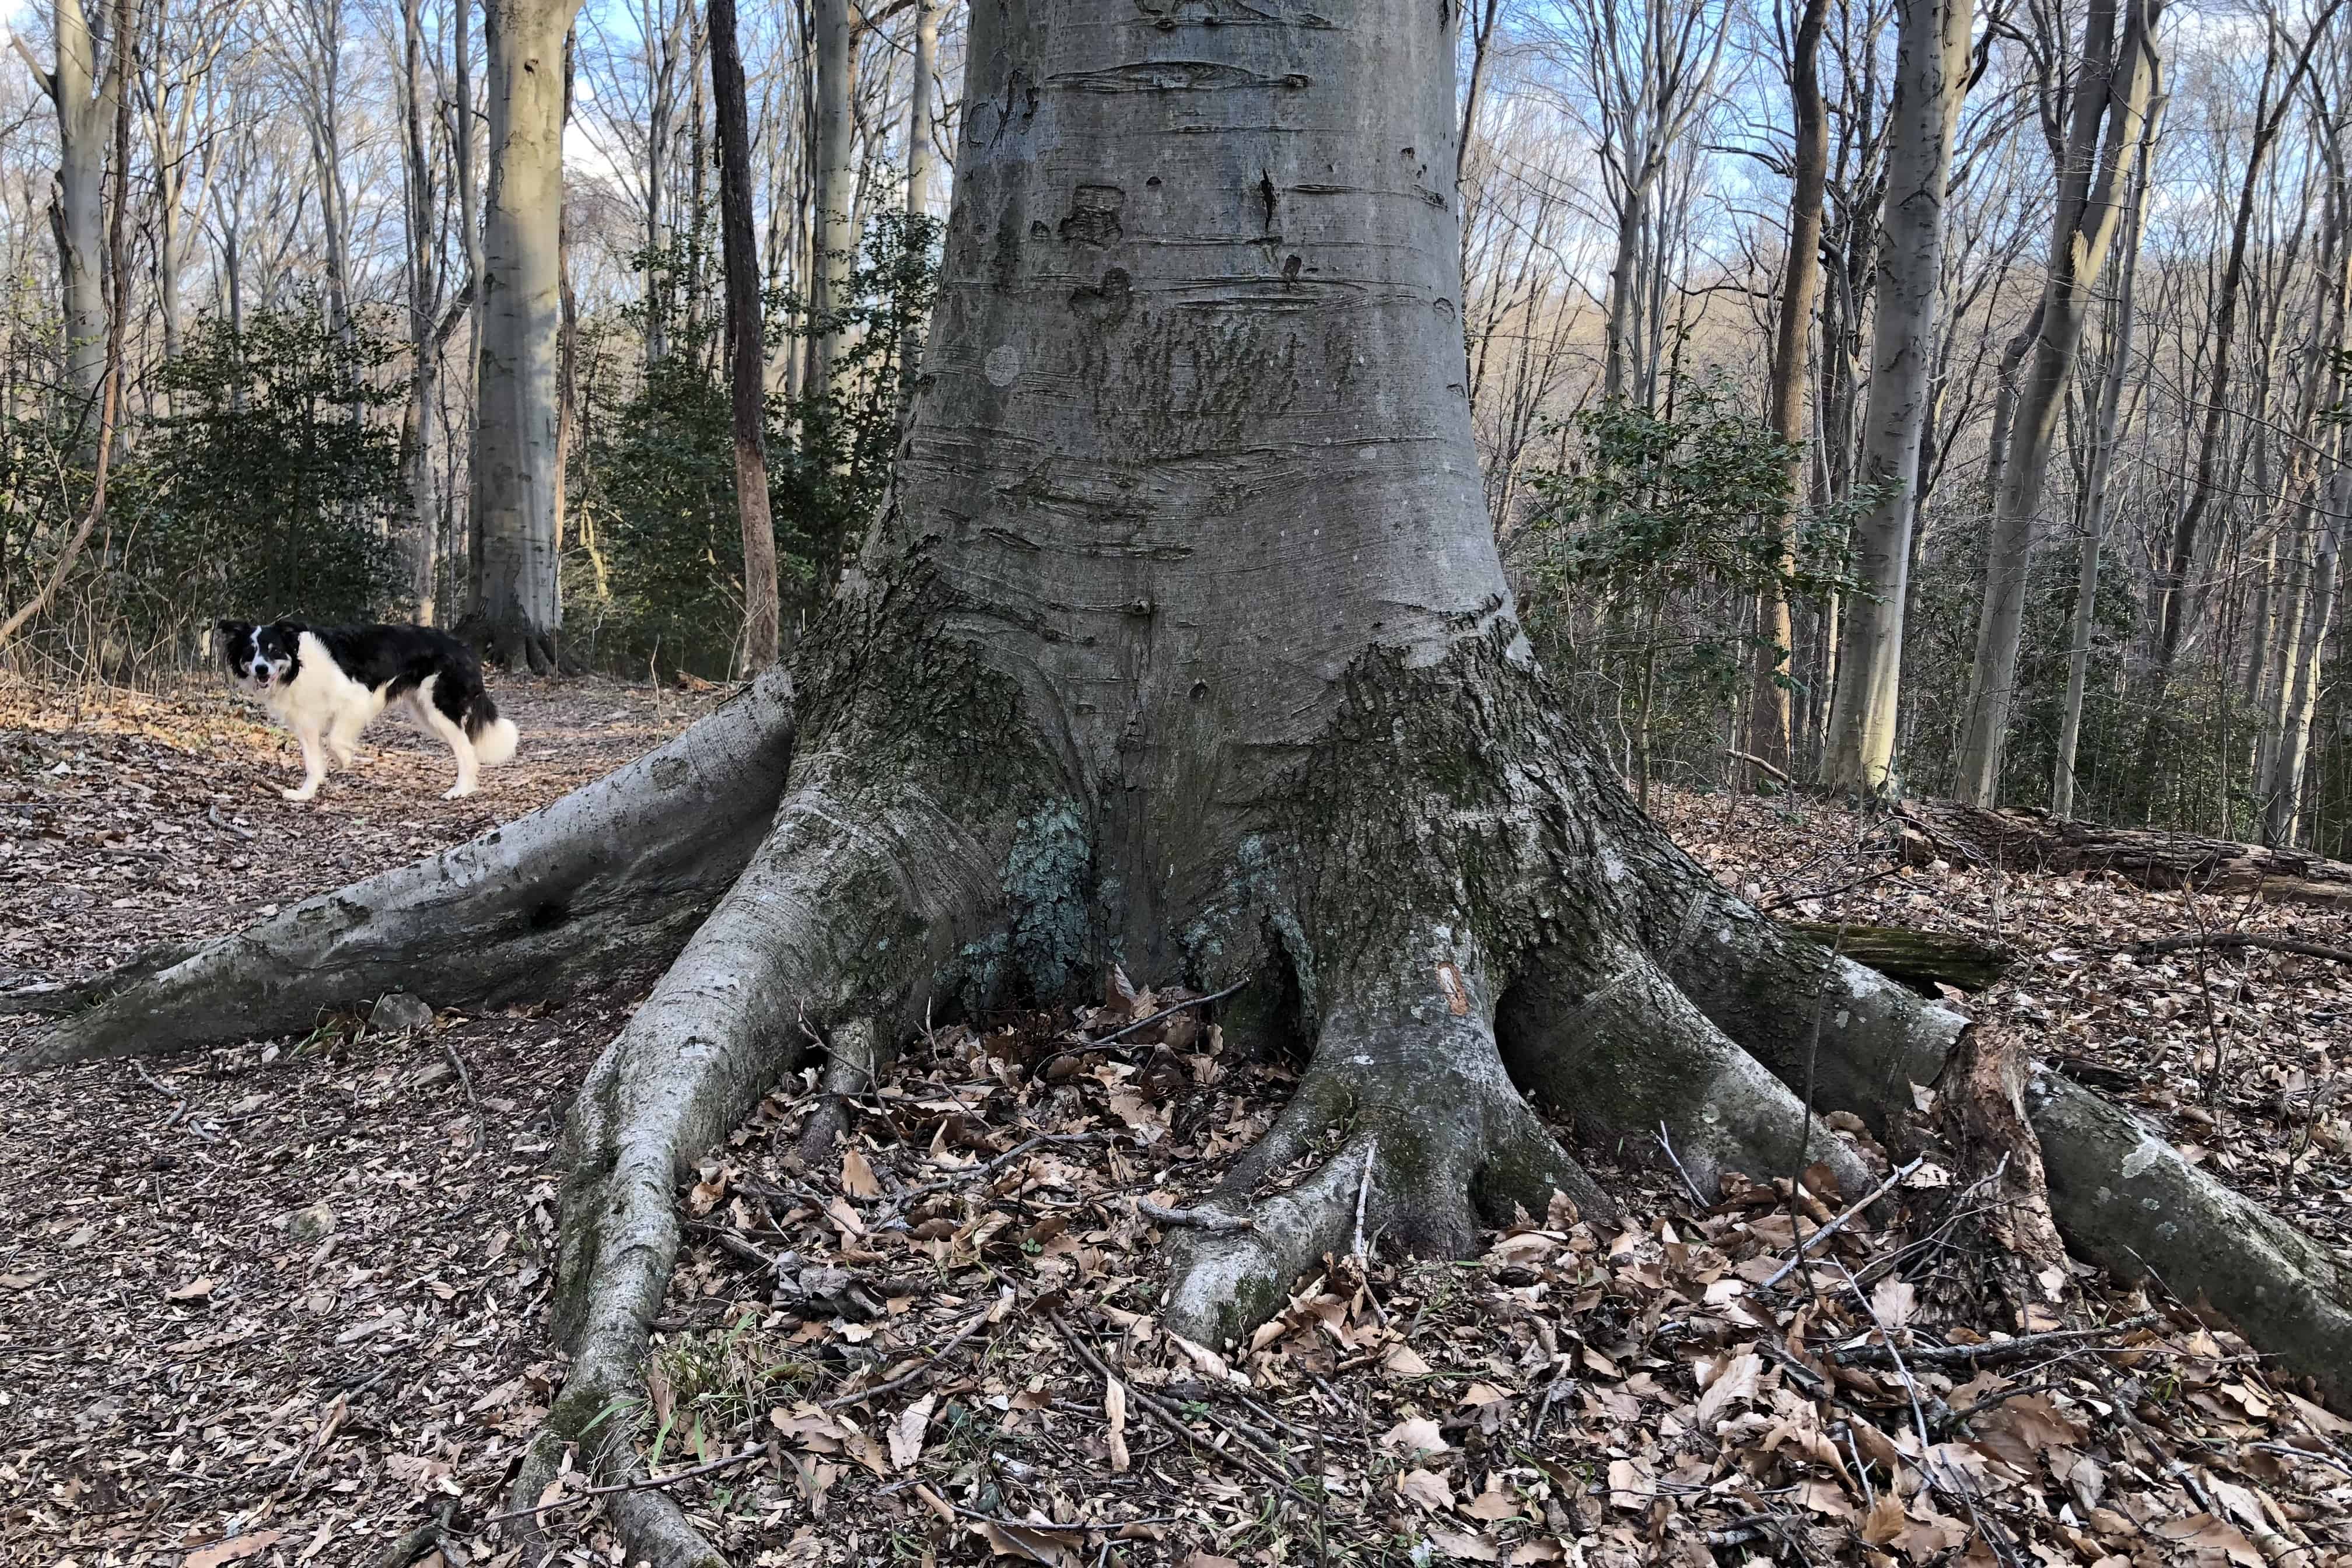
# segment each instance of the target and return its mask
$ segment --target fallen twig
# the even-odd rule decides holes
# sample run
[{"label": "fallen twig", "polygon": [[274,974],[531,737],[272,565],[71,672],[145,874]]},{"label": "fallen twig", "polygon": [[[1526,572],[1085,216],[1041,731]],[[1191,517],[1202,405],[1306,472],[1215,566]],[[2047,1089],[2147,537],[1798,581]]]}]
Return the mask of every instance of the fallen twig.
[{"label": "fallen twig", "polygon": [[989,1175],[1001,1167],[1034,1149],[1045,1145],[1083,1145],[1108,1142],[1109,1134],[1087,1133],[1083,1134],[1041,1134],[1026,1140],[980,1165],[965,1168],[942,1180],[904,1190],[893,1199],[887,1211],[894,1218],[874,1226],[876,1230],[888,1229],[914,1199]]},{"label": "fallen twig", "polygon": [[2256,949],[2352,964],[2352,949],[2293,938],[2238,931],[2186,933],[2142,940],[2131,943],[2126,951],[2139,957],[2188,950],[2221,952]]},{"label": "fallen twig", "polygon": [[1000,1303],[992,1303],[974,1317],[938,1351],[910,1371],[878,1385],[823,1402],[819,1409],[829,1411],[865,1402],[907,1386],[927,1375],[986,1323]]},{"label": "fallen twig", "polygon": [[[1181,1416],[1160,1399],[1128,1380],[1118,1379],[1058,1313],[1047,1313],[1047,1319],[1076,1353],[1104,1382],[1119,1381],[1127,1385],[1129,1398],[1179,1438],[1198,1443],[1198,1437],[1184,1426]],[[1287,1487],[1297,1478],[1269,1443],[1245,1425],[1204,1408],[1207,1418],[1226,1428],[1240,1457],[1250,1460],[1278,1483]]]},{"label": "fallen twig", "polygon": [[769,1449],[761,1445],[666,1476],[586,1489],[537,1504],[491,1516],[478,1521],[469,1531],[450,1533],[478,1534],[496,1525],[528,1517],[533,1518],[603,1497],[635,1491],[660,1489],[766,1457]]},{"label": "fallen twig", "polygon": [[1665,1122],[1661,1121],[1656,1137],[1660,1147],[1666,1156],[1693,1202],[1702,1208],[1707,1207],[1707,1201],[1687,1172],[1672,1147]]},{"label": "fallen twig", "polygon": [[1918,1156],[1889,1175],[1879,1186],[1801,1241],[1795,1255],[1759,1287],[1759,1290],[1771,1290],[1799,1267],[1815,1246],[1837,1231],[1915,1171],[1924,1163],[1924,1156]]},{"label": "fallen twig", "polygon": [[[2160,1315],[2149,1313],[2101,1328],[2049,1331],[1979,1344],[1913,1347],[1907,1358],[1914,1363],[1941,1367],[1962,1366],[1971,1370],[2031,1358],[2051,1350],[2081,1348],[2085,1341],[2112,1337],[2160,1322]],[[1829,1359],[1840,1365],[1902,1365],[1904,1357],[1889,1344],[1848,1347],[1829,1352]]]}]

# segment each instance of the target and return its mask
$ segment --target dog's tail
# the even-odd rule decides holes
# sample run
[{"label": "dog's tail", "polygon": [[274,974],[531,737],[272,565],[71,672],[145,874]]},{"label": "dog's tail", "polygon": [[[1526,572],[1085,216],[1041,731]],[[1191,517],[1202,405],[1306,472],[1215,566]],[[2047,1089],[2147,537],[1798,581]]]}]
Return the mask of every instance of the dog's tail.
[{"label": "dog's tail", "polygon": [[520,734],[512,720],[500,716],[488,692],[478,686],[467,703],[463,723],[466,733],[474,745],[478,761],[485,765],[496,766],[509,762],[516,752]]}]

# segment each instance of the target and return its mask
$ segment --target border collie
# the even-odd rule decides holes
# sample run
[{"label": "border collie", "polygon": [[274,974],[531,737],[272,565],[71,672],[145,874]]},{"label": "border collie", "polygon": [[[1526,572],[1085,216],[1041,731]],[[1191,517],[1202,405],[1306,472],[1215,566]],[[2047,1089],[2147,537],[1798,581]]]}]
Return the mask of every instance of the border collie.
[{"label": "border collie", "polygon": [[448,742],[457,763],[457,780],[443,798],[460,798],[477,791],[478,766],[504,764],[515,752],[519,735],[513,721],[500,716],[484,687],[479,662],[467,646],[437,628],[386,625],[317,627],[283,620],[263,625],[223,619],[215,627],[227,668],[243,691],[262,700],[301,744],[307,773],[299,787],[281,791],[289,802],[310,802],[325,781],[328,755],[348,769],[360,732],[390,704],[402,701],[419,722]]}]

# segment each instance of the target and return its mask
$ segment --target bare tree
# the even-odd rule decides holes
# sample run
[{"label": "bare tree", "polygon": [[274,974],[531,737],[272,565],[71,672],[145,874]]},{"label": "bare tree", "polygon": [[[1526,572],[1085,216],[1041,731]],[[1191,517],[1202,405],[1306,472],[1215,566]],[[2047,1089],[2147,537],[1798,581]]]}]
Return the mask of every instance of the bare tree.
[{"label": "bare tree", "polygon": [[2121,239],[2121,269],[2113,295],[2114,325],[2095,420],[2088,475],[2080,510],[2083,521],[2078,583],[2070,623],[2067,684],[2063,708],[2052,798],[2052,815],[2063,820],[2073,816],[2076,783],[2075,767],[2088,678],[2103,552],[2111,506],[2112,476],[2122,431],[2124,389],[2130,372],[2137,313],[2137,270],[2162,108],[2159,95],[2143,116],[2124,205],[2126,228]]},{"label": "bare tree", "polygon": [[1888,790],[1896,730],[1921,438],[1930,410],[1930,375],[1942,268],[1944,213],[1955,125],[1965,88],[1973,0],[1906,0],[1900,10],[1894,107],[1891,113],[1870,382],[1859,479],[1878,493],[1855,531],[1856,570],[1871,595],[1850,606],[1842,632],[1837,684],[1821,779],[1827,787],[1874,795]]},{"label": "bare tree", "polygon": [[1996,796],[2021,638],[2027,584],[2053,441],[2086,322],[2125,203],[2119,198],[2160,70],[2155,36],[2162,0],[2089,0],[2074,82],[2072,123],[2057,153],[2057,205],[2042,298],[2034,320],[2030,371],[2018,396],[1999,476],[1991,541],[1981,597],[1967,727],[1959,755],[1959,794],[1968,803],[1989,807]]},{"label": "bare tree", "polygon": [[104,299],[102,237],[106,143],[124,89],[128,50],[119,46],[101,54],[102,38],[78,0],[52,0],[50,14],[55,65],[45,69],[33,55],[21,32],[10,29],[10,41],[48,95],[57,112],[59,153],[52,212],[57,240],[68,382],[86,405],[95,405],[105,370],[107,319]]},{"label": "bare tree", "polygon": [[734,470],[743,555],[745,616],[744,662],[754,672],[773,664],[778,657],[780,610],[774,531],[771,510],[764,440],[766,374],[761,273],[753,217],[749,118],[733,0],[709,0],[708,24],[721,174],[721,222],[730,374]]},{"label": "bare tree", "polygon": [[565,42],[579,0],[489,0],[486,7],[489,163],[484,232],[477,396],[480,413],[470,500],[478,542],[469,629],[502,663],[553,672],[561,616],[557,573],[557,508],[561,487],[559,348],[562,286],[562,134],[566,104]]},{"label": "bare tree", "polygon": [[[1806,400],[1807,360],[1821,273],[1820,254],[1828,169],[1828,128],[1817,63],[1829,0],[1805,0],[1790,47],[1790,83],[1794,122],[1788,248],[1769,377],[1770,421],[1776,435],[1793,448],[1802,448],[1811,429]],[[1750,711],[1750,751],[1786,777],[1793,757],[1792,690],[1784,665],[1794,650],[1794,634],[1784,581],[1791,561],[1791,528],[1786,512],[1775,521],[1780,534],[1779,574],[1760,595],[1758,611],[1758,650]],[[1808,459],[1800,449],[1790,459],[1787,494],[1792,509],[1803,494]]]},{"label": "bare tree", "polygon": [[1656,310],[1643,311],[1639,263],[1647,239],[1654,256],[1653,198],[1676,149],[1710,102],[1727,34],[1728,9],[1702,0],[1643,0],[1629,6],[1612,0],[1573,0],[1563,8],[1565,53],[1581,66],[1598,125],[1598,149],[1615,221],[1616,241],[1609,284],[1603,390],[1609,399],[1626,395],[1630,359],[1646,321],[1652,332],[1663,329]]}]

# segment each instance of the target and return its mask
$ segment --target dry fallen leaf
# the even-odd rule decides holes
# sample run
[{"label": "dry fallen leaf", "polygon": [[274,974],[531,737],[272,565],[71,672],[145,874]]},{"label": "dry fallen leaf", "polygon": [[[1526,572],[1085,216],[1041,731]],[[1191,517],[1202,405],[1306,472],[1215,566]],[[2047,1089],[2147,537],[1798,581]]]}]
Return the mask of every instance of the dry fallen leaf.
[{"label": "dry fallen leaf", "polygon": [[1412,1417],[1399,1422],[1379,1439],[1381,1447],[1388,1451],[1410,1458],[1417,1455],[1441,1453],[1448,1447],[1435,1421],[1425,1417]]},{"label": "dry fallen leaf", "polygon": [[841,1170],[841,1185],[852,1197],[871,1198],[881,1196],[882,1188],[870,1165],[862,1153],[854,1144],[845,1144],[842,1151]]},{"label": "dry fallen leaf", "polygon": [[184,1559],[181,1568],[220,1568],[224,1564],[239,1562],[261,1552],[278,1542],[286,1532],[282,1530],[270,1530],[238,1537],[194,1552]]},{"label": "dry fallen leaf", "polygon": [[1131,1460],[1125,1438],[1127,1417],[1127,1404],[1124,1385],[1116,1378],[1107,1381],[1105,1402],[1108,1447],[1114,1473],[1124,1474],[1130,1468]]},{"label": "dry fallen leaf", "polygon": [[936,1394],[927,1394],[908,1407],[888,1428],[888,1443],[892,1468],[902,1473],[912,1468],[920,1458],[929,1420],[936,1405]]},{"label": "dry fallen leaf", "polygon": [[1451,1488],[1442,1476],[1424,1468],[1413,1468],[1400,1476],[1395,1485],[1400,1494],[1418,1506],[1433,1511],[1451,1508],[1454,1500]]},{"label": "dry fallen leaf", "polygon": [[166,1292],[167,1300],[177,1301],[207,1298],[216,1287],[216,1281],[206,1276],[184,1283]]},{"label": "dry fallen leaf", "polygon": [[1457,1531],[1433,1525],[1426,1531],[1428,1540],[1444,1554],[1458,1561],[1489,1563],[1499,1562],[1502,1556],[1499,1546],[1482,1536]]},{"label": "dry fallen leaf", "polygon": [[1009,1522],[983,1521],[969,1525],[971,1532],[988,1542],[994,1555],[1046,1564],[1050,1568],[1082,1568],[1078,1553],[1072,1549],[1082,1538],[1077,1532],[1057,1531]]}]

